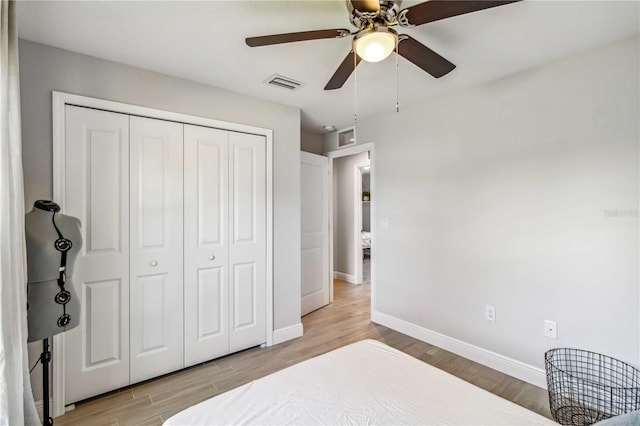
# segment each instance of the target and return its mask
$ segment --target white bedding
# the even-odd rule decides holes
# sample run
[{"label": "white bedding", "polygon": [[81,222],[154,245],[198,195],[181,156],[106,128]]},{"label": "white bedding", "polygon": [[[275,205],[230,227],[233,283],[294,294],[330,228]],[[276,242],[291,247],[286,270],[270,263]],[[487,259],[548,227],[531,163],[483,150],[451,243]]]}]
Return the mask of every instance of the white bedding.
[{"label": "white bedding", "polygon": [[369,248],[371,248],[371,233],[368,231],[361,231],[362,246],[364,249]]},{"label": "white bedding", "polygon": [[363,340],[295,365],[212,398],[178,413],[166,421],[164,425],[236,425],[245,424],[278,425],[401,424],[492,425],[535,425],[555,423],[544,417],[486,391],[375,340]]}]

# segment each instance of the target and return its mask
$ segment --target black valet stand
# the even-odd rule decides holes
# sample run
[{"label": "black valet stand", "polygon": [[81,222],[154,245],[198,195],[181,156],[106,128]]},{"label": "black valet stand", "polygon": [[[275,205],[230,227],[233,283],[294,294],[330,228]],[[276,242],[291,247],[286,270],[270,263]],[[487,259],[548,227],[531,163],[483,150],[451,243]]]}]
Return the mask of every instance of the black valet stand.
[{"label": "black valet stand", "polygon": [[42,364],[42,369],[43,379],[42,383],[43,391],[43,426],[48,426],[53,425],[53,419],[49,416],[50,411],[49,398],[49,364],[51,361],[51,353],[49,349],[48,337],[43,340],[43,351],[40,356],[40,360]]}]

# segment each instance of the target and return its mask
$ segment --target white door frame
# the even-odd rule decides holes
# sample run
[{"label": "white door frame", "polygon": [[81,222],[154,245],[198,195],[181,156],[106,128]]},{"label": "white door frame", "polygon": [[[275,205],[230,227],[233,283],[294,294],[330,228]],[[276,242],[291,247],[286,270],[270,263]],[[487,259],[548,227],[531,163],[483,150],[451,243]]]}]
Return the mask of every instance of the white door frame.
[{"label": "white door frame", "polygon": [[[53,128],[53,198],[61,207],[61,213],[65,212],[65,187],[64,183],[65,161],[65,105],[72,105],[120,113],[221,129],[264,136],[266,143],[266,226],[267,230],[266,241],[266,345],[270,347],[273,343],[273,159],[273,130],[183,114],[117,102],[53,91],[52,96]],[[64,332],[53,336],[52,355],[53,359],[52,378],[52,416],[56,417],[65,414]]]},{"label": "white door frame", "polygon": [[[329,195],[329,236],[330,240],[329,249],[329,257],[330,273],[333,277],[334,265],[334,240],[333,235],[334,230],[333,213],[334,209],[333,174],[333,163],[335,158],[343,157],[368,151],[370,152],[370,179],[371,193],[375,195],[375,145],[372,141],[364,144],[356,145],[338,150],[325,153],[329,159]],[[374,302],[375,274],[375,225],[375,204],[372,200],[370,204],[371,214],[371,239],[372,241],[370,254],[371,262],[371,312],[373,312],[375,306]],[[355,246],[361,250],[360,235],[360,230],[354,230]],[[332,302],[334,298],[333,289],[333,284],[330,287],[330,301]],[[360,260],[360,271],[362,271],[362,261],[361,256],[355,259],[356,265]]]}]

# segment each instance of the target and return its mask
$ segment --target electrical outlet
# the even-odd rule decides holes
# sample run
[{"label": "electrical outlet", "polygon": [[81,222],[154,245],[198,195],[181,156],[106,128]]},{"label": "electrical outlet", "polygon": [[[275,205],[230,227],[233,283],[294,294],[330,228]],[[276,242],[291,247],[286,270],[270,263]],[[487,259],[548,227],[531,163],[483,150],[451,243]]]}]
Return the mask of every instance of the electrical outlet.
[{"label": "electrical outlet", "polygon": [[387,218],[380,218],[379,220],[379,224],[381,229],[388,229],[389,227],[389,219]]},{"label": "electrical outlet", "polygon": [[486,305],[485,308],[485,319],[489,321],[494,322],[496,321],[496,309],[494,306]]},{"label": "electrical outlet", "polygon": [[545,320],[544,323],[544,336],[554,339],[557,339],[557,323],[554,321],[549,320]]}]

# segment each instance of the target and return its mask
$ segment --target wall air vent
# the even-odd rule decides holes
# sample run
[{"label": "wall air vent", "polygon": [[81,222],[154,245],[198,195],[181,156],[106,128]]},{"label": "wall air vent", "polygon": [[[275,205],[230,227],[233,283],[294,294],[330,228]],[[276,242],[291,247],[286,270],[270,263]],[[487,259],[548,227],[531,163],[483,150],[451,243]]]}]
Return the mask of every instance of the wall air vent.
[{"label": "wall air vent", "polygon": [[298,89],[304,85],[303,83],[297,81],[290,78],[275,74],[264,81],[264,83],[287,89],[293,91]]}]

